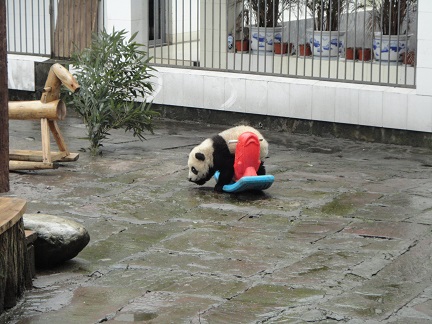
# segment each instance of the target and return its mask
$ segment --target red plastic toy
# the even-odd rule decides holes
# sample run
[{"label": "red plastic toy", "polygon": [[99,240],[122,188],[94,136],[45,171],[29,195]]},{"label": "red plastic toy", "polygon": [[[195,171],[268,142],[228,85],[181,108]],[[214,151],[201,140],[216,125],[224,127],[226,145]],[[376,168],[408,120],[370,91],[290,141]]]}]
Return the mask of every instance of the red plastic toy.
[{"label": "red plastic toy", "polygon": [[260,158],[260,146],[259,139],[257,135],[251,132],[245,132],[239,136],[236,148],[235,157],[234,167],[235,175],[235,180],[237,181],[245,176],[257,176],[257,172],[259,167],[261,163]]}]

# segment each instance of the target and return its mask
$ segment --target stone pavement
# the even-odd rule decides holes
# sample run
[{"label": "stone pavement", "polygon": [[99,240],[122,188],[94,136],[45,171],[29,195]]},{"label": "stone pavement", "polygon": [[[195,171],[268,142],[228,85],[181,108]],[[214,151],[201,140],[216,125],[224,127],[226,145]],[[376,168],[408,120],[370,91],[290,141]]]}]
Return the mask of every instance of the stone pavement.
[{"label": "stone pavement", "polygon": [[[83,224],[90,233],[91,242],[75,259],[57,268],[38,271],[33,290],[27,291],[19,305],[0,317],[0,323],[119,323],[136,322],[171,323],[432,323],[432,161],[430,149],[367,143],[262,130],[270,144],[270,157],[266,160],[267,171],[277,178],[272,187],[262,193],[248,193],[235,195],[215,193],[213,180],[203,187],[187,182],[187,157],[191,148],[205,138],[220,131],[225,127],[159,120],[154,134],[142,142],[122,131],[113,131],[111,139],[105,143],[103,156],[94,158],[82,151],[77,162],[62,165],[59,169],[11,173],[11,191],[5,195],[25,198],[28,202],[28,213],[44,213],[72,219]],[[34,149],[40,147],[39,122],[11,121],[11,148]],[[72,152],[88,146],[83,125],[73,116],[60,124]]]}]

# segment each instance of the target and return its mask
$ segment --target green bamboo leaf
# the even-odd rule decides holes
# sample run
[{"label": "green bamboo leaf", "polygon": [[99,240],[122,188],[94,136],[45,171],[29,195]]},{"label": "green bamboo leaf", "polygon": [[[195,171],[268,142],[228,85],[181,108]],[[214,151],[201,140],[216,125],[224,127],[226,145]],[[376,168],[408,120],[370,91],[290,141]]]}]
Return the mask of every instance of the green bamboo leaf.
[{"label": "green bamboo leaf", "polygon": [[66,93],[65,98],[82,118],[86,126],[92,154],[99,154],[102,141],[108,138],[110,129],[122,128],[126,131],[132,131],[133,135],[144,140],[143,131],[153,132],[152,118],[158,114],[150,109],[152,103],[136,103],[138,97],[143,98],[152,93],[154,87],[149,80],[155,77],[150,73],[156,70],[149,65],[150,59],[144,49],[143,45],[134,41],[137,36],[136,32],[126,41],[126,30],[117,31],[113,30],[110,34],[103,30],[97,35],[93,35],[91,48],[72,54],[72,63],[76,69],[75,75],[81,86],[81,91],[73,95]]}]

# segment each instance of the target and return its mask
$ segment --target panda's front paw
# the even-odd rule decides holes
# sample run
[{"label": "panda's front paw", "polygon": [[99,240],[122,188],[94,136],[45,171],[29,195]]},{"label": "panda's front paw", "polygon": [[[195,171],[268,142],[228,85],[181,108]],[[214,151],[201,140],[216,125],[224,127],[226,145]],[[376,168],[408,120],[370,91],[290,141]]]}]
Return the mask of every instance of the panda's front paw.
[{"label": "panda's front paw", "polygon": [[216,184],[214,188],[214,191],[219,192],[223,192],[223,185]]}]

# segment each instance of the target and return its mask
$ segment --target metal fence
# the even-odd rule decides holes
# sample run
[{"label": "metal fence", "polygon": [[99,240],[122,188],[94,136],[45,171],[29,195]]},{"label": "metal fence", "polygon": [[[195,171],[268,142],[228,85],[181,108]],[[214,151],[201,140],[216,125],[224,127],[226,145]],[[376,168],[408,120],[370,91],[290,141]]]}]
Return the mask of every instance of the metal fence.
[{"label": "metal fence", "polygon": [[[142,32],[148,34],[148,51],[154,65],[292,77],[396,86],[401,87],[415,87],[415,55],[417,43],[417,2],[423,0],[229,0],[225,1],[207,0],[150,0],[143,15],[149,15]],[[101,0],[7,0],[7,26],[8,52],[48,56],[59,58],[68,58],[74,50],[81,49],[89,45],[91,34],[104,26],[105,2]]]},{"label": "metal fence", "polygon": [[8,53],[48,56],[55,58],[69,58],[75,50],[80,50],[90,45],[92,33],[96,32],[98,28],[98,24],[102,10],[99,8],[105,3],[98,0],[6,0],[7,22],[7,35]]},{"label": "metal fence", "polygon": [[49,15],[49,0],[38,0],[34,1],[30,0],[6,0],[7,22],[7,39],[8,53],[29,54],[49,56],[51,51],[50,44],[51,40],[50,33],[51,29]]},{"label": "metal fence", "polygon": [[[171,2],[163,8],[165,17],[171,17],[165,23],[165,37],[151,42],[150,50],[155,64],[259,74],[337,81],[409,87],[415,87],[415,62],[417,22],[417,0],[229,0],[225,3],[213,1],[182,0]],[[151,16],[161,15],[161,8],[156,6],[149,12]],[[153,0],[158,3],[164,1]]]}]

